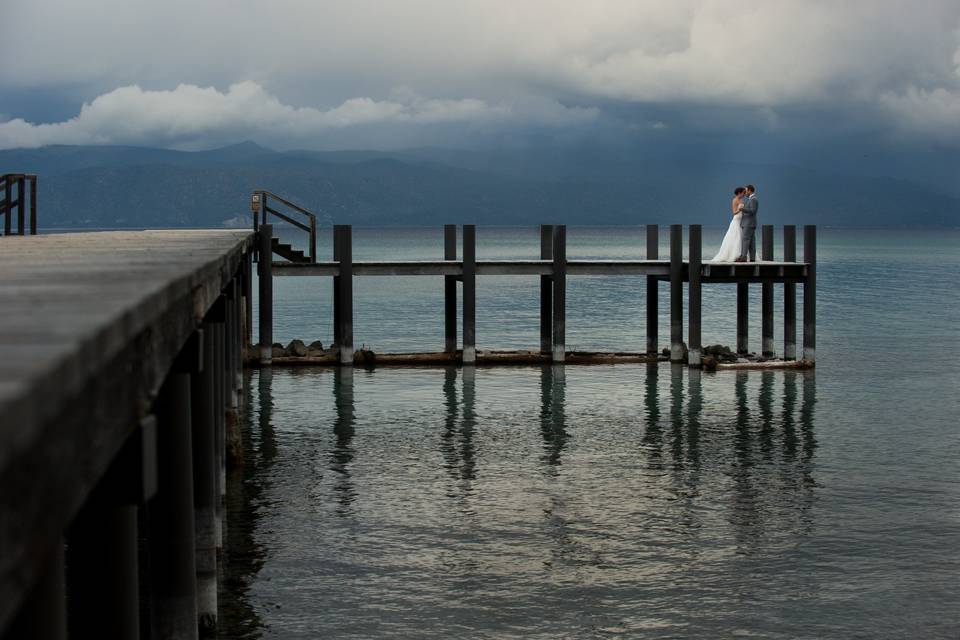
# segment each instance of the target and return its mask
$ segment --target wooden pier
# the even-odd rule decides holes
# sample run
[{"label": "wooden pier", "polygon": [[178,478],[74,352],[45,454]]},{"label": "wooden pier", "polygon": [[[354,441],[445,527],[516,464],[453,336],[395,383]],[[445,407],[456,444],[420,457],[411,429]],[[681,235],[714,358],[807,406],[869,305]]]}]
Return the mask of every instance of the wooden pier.
[{"label": "wooden pier", "polygon": [[[340,365],[354,364],[353,323],[353,278],[368,276],[442,276],[444,285],[444,352],[412,355],[389,354],[378,361],[395,364],[449,361],[467,365],[477,363],[476,324],[476,278],[491,275],[535,276],[540,278],[540,353],[548,362],[561,363],[576,355],[566,350],[566,278],[584,275],[636,275],[646,287],[646,355],[654,360],[660,352],[659,323],[659,282],[669,282],[670,331],[668,344],[670,361],[702,366],[702,288],[714,284],[736,284],[737,352],[744,355],[749,351],[749,285],[761,285],[761,348],[757,350],[765,360],[774,358],[774,285],[784,286],[782,362],[787,366],[797,360],[796,313],[796,284],[802,284],[804,299],[802,364],[812,366],[815,361],[815,329],[816,227],[804,226],[804,261],[796,262],[796,226],[782,227],[784,259],[774,258],[774,227],[768,224],[761,227],[761,261],[753,262],[712,263],[702,261],[702,225],[689,225],[685,249],[683,225],[669,225],[670,250],[668,259],[659,258],[659,225],[646,226],[646,255],[641,259],[605,260],[568,260],[565,225],[540,226],[540,258],[527,260],[479,260],[476,254],[476,226],[463,224],[458,233],[463,256],[457,257],[458,226],[445,225],[443,246],[437,249],[444,259],[407,261],[353,261],[351,225],[333,226],[333,261],[316,260],[316,227],[313,223],[310,241],[310,256],[292,254],[292,245],[278,243],[265,211],[258,222],[260,291],[259,365],[272,365],[272,327],[273,277],[333,277],[334,343]],[[460,286],[461,320],[459,349],[457,343],[457,282]],[[312,359],[315,364],[331,363],[329,355]],[[518,362],[529,362],[528,352],[517,353]],[[275,253],[286,259],[274,260]],[[297,361],[285,358],[283,364]],[[582,356],[574,361],[587,362]]]},{"label": "wooden pier", "polygon": [[[138,638],[143,625],[153,638],[197,638],[199,630],[215,627],[217,614],[217,550],[221,543],[226,431],[240,404],[242,349],[250,325],[244,310],[249,294],[254,233],[247,231],[146,231],[0,237],[0,559],[0,636],[4,638]],[[138,562],[138,540],[146,540],[147,567]],[[140,596],[149,604],[141,620]]]}]

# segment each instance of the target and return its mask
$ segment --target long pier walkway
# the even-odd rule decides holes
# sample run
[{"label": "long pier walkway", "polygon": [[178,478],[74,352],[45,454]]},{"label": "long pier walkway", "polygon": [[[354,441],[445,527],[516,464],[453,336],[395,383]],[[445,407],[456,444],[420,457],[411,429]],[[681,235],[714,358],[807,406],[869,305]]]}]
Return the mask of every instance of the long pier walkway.
[{"label": "long pier walkway", "polygon": [[[69,637],[136,638],[143,623],[154,638],[197,637],[198,626],[216,624],[216,551],[220,544],[226,433],[240,401],[241,345],[248,341],[244,304],[249,298],[252,233],[248,231],[144,231],[0,237],[0,638],[60,638]],[[140,620],[139,583],[145,584],[149,620]],[[148,564],[138,569],[138,539],[146,540]]]}]

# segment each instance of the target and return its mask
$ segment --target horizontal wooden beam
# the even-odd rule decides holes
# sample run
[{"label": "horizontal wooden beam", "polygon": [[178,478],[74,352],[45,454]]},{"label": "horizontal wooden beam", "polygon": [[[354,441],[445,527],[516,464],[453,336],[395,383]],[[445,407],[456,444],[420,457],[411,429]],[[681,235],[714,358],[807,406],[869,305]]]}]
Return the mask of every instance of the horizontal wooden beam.
[{"label": "horizontal wooden beam", "polygon": [[[801,263],[732,263],[719,265],[704,265],[701,272],[704,282],[757,282],[766,281],[779,282],[798,281],[806,276],[805,265]],[[361,261],[352,263],[354,276],[462,276],[462,261],[446,260],[423,260],[419,261]],[[669,262],[662,260],[569,260],[567,264],[568,275],[644,275],[665,278],[669,278]],[[553,268],[552,260],[492,260],[477,262],[477,275],[552,275]],[[338,262],[296,263],[278,261],[273,263],[274,276],[336,276],[339,272]],[[687,279],[687,263],[684,263],[683,279]]]}]

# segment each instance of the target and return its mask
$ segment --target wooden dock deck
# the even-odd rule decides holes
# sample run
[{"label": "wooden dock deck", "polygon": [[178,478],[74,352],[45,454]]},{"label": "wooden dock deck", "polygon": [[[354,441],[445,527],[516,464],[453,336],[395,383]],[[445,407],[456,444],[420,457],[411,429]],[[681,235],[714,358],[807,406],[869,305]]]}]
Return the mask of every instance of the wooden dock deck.
[{"label": "wooden dock deck", "polygon": [[[183,384],[205,380],[199,360],[206,357],[209,380],[220,380],[217,393],[204,400],[194,392],[194,425],[222,423],[214,407],[234,405],[241,339],[243,279],[249,288],[249,259],[254,235],[249,231],[138,231],[0,237],[0,637],[64,637],[64,536],[70,541],[71,637],[135,637],[137,621],[136,514],[125,508],[156,492],[150,507],[158,524],[149,533],[154,561],[177,563],[174,545],[185,542],[159,521],[183,524],[182,498],[189,498],[189,527],[192,536],[194,492],[205,487],[202,481],[184,483],[175,466],[190,468],[190,460],[174,454],[190,444],[189,418],[185,440],[173,441],[168,423],[183,417]],[[159,624],[177,624],[163,612],[184,595],[155,575],[153,607]],[[209,401],[209,415],[196,417],[197,407]]]}]

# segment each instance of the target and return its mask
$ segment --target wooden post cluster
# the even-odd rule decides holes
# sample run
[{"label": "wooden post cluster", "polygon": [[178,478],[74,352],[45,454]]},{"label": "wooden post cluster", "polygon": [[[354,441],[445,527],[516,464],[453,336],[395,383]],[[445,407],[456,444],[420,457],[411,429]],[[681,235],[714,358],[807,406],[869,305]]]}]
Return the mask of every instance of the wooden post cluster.
[{"label": "wooden post cluster", "polygon": [[[773,290],[773,282],[762,282],[761,287],[761,352],[763,357],[769,358],[774,356]],[[761,225],[761,261],[774,261],[773,225]]]},{"label": "wooden post cluster", "polygon": [[[551,275],[540,275],[540,353],[545,354],[552,354],[553,333],[553,279]],[[553,260],[553,239],[554,229],[553,225],[540,225],[540,260]]]},{"label": "wooden post cluster", "polygon": [[[444,280],[444,323],[445,329],[444,352],[449,353],[455,353],[457,349],[457,277],[452,275],[445,275]],[[444,228],[444,260],[451,261],[457,261],[457,225],[447,224]]]},{"label": "wooden post cluster", "polygon": [[[2,199],[0,199],[0,214],[3,218],[3,235],[37,235],[37,176],[32,174],[5,174],[0,177],[0,187],[2,187]],[[16,198],[13,197],[16,190]]]},{"label": "wooden post cluster", "polygon": [[272,241],[272,224],[260,224],[258,231],[258,246],[259,322],[259,350],[260,362],[267,365],[271,364],[273,338],[272,331],[273,309]]},{"label": "wooden post cluster", "polygon": [[[646,280],[646,354],[651,355],[658,354],[658,316],[659,312],[658,297],[659,281],[657,277],[647,275]],[[650,261],[659,259],[659,225],[646,225],[646,259]]]},{"label": "wooden post cluster", "polygon": [[674,224],[670,226],[670,301],[671,323],[671,337],[670,360],[675,363],[684,363],[683,344],[683,248],[682,225]]},{"label": "wooden post cluster", "polygon": [[476,337],[475,333],[476,323],[476,229],[475,225],[463,225],[463,258],[462,281],[463,306],[462,310],[463,336],[462,361],[465,365],[474,364],[476,360]]},{"label": "wooden post cluster", "polygon": [[702,264],[702,225],[689,225],[688,258],[688,365],[700,368],[702,355],[701,334],[701,305],[702,301],[701,290]]},{"label": "wooden post cluster", "polygon": [[[792,282],[785,282],[783,291],[784,311],[784,351],[783,356],[785,360],[796,360],[796,284]],[[796,262],[796,227],[792,225],[785,225],[783,231],[784,262]]]},{"label": "wooden post cluster", "polygon": [[815,362],[816,348],[815,342],[816,338],[816,258],[817,254],[816,241],[816,225],[805,225],[804,230],[804,261],[807,265],[807,273],[804,283],[803,342],[803,358],[811,362]]},{"label": "wooden post cluster", "polygon": [[339,364],[344,365],[352,365],[354,355],[353,332],[353,284],[352,225],[334,225],[333,246],[334,261],[338,264],[338,275],[334,277],[334,340],[339,352]]}]

